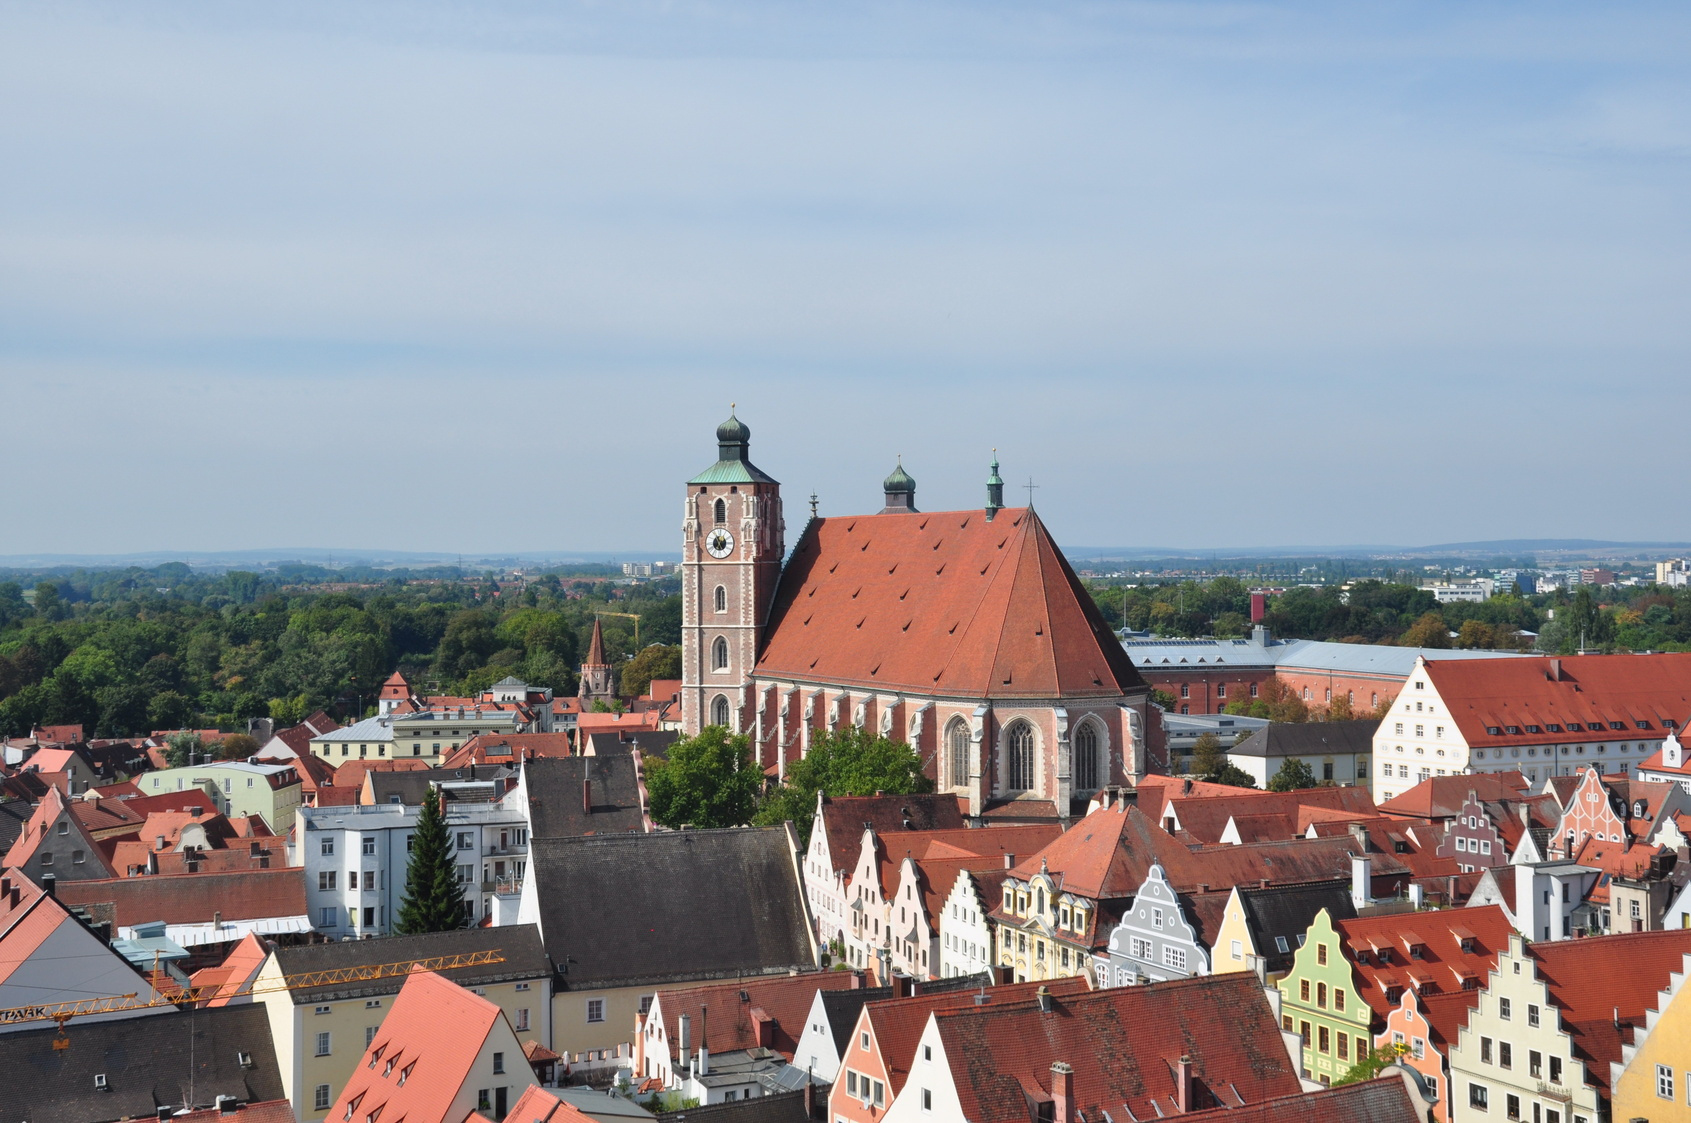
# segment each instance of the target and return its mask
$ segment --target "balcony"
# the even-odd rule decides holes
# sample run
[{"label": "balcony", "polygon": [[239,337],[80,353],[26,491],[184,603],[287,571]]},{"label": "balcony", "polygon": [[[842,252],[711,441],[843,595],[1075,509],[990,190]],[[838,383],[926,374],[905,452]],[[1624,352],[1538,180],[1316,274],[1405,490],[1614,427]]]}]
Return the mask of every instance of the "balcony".
[{"label": "balcony", "polygon": [[523,877],[511,877],[483,880],[481,884],[483,893],[506,895],[520,894],[523,883]]}]

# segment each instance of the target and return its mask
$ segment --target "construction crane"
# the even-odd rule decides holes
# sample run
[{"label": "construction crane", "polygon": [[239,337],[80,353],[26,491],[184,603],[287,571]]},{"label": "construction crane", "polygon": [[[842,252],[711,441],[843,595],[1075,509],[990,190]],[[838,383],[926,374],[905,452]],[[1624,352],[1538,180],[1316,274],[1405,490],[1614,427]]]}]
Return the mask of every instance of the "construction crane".
[{"label": "construction crane", "polygon": [[640,614],[603,610],[599,610],[595,612],[596,617],[607,615],[632,619],[634,623],[634,644],[636,652],[640,651],[639,630]]},{"label": "construction crane", "polygon": [[55,1021],[59,1028],[52,1047],[60,1051],[70,1046],[64,1026],[75,1017],[135,1011],[166,1006],[192,1006],[205,1001],[382,979],[405,975],[414,970],[443,971],[505,962],[499,949],[470,953],[299,973],[265,981],[255,980],[237,985],[221,983],[176,990],[167,994],[156,990],[154,998],[142,1000],[138,992],[59,1003],[0,1009],[0,1026],[39,1021]]}]

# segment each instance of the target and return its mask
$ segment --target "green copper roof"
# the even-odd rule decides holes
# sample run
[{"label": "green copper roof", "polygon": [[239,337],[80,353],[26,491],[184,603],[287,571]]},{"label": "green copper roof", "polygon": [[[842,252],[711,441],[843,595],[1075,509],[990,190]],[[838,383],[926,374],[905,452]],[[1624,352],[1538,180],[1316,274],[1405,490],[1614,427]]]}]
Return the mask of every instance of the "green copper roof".
[{"label": "green copper roof", "polygon": [[691,485],[756,483],[778,484],[778,482],[745,459],[722,459],[687,482]]},{"label": "green copper roof", "polygon": [[884,491],[890,493],[913,493],[916,485],[914,479],[904,470],[900,459],[893,473],[884,480]]}]

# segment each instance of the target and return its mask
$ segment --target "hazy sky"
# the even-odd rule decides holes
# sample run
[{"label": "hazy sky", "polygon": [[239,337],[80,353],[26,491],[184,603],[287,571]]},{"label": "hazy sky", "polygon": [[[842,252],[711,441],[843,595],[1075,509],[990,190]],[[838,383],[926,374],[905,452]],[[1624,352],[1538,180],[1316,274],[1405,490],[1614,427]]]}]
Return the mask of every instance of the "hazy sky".
[{"label": "hazy sky", "polygon": [[994,445],[1012,482],[1034,476],[1043,515],[1069,545],[1410,544],[1499,537],[1688,538],[1686,421],[1691,409],[1691,8],[1683,4],[1518,4],[517,2],[0,3],[0,411],[7,436],[0,500],[0,554],[306,546],[478,551],[677,549],[683,480],[714,460],[713,427],[737,401],[759,465],[783,481],[795,521],[812,489],[826,514],[878,509],[879,482],[902,453],[926,509],[975,506]]}]

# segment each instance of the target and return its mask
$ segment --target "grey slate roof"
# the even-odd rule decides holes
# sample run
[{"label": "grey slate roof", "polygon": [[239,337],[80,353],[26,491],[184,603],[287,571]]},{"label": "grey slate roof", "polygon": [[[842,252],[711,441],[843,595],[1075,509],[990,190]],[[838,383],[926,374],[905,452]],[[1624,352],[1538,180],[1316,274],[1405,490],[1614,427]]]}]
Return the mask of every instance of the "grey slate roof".
[{"label": "grey slate roof", "polygon": [[[631,752],[625,749],[604,755],[554,758],[544,757],[525,762],[532,839],[643,831],[645,824],[639,784]],[[584,810],[584,782],[591,800],[591,814]]]},{"label": "grey slate roof", "polygon": [[1227,751],[1229,756],[1318,758],[1336,754],[1368,754],[1372,752],[1372,738],[1381,723],[1373,720],[1291,723],[1275,722],[1244,737]]},{"label": "grey slate roof", "polygon": [[[1290,971],[1299,942],[1320,910],[1326,908],[1334,920],[1350,919],[1357,916],[1348,882],[1340,878],[1329,881],[1311,882],[1255,888],[1240,887],[1241,904],[1258,953],[1266,959],[1268,972],[1272,974]],[[1285,937],[1288,949],[1285,953],[1277,951],[1276,937]],[[1215,955],[1227,954],[1226,950],[1217,948]]]},{"label": "grey slate roof", "polygon": [[1136,638],[1122,641],[1135,668],[1146,674],[1164,666],[1172,668],[1220,665],[1235,669],[1283,667],[1340,673],[1369,674],[1405,677],[1412,671],[1418,655],[1431,660],[1526,657],[1518,653],[1451,649],[1435,649],[1303,640],[1271,640],[1265,645],[1249,639],[1186,639]]},{"label": "grey slate roof", "polygon": [[528,878],[535,882],[546,949],[559,970],[559,984],[570,989],[728,979],[816,966],[816,951],[799,871],[796,840],[790,823],[775,827],[531,839]]},{"label": "grey slate roof", "polygon": [[[285,1093],[277,1063],[265,1006],[250,1003],[105,1022],[71,1021],[66,1028],[70,1048],[54,1050],[55,1027],[0,1034],[0,1071],[4,1071],[4,1117],[34,1123],[86,1123],[90,1120],[155,1117],[159,1106],[181,1106],[191,1082],[195,1107],[211,1107],[219,1094],[245,1102],[284,1099]],[[105,1076],[107,1090],[95,1090],[95,1076]],[[250,1065],[242,1066],[240,1054],[249,1055]]]},{"label": "grey slate roof", "polygon": [[[501,927],[477,928],[413,936],[391,936],[366,940],[350,940],[280,948],[275,951],[281,971],[287,975],[497,950],[503,954],[504,962],[440,971],[444,977],[465,987],[518,979],[544,979],[553,972],[535,925],[525,924]],[[398,993],[406,978],[402,974],[386,978],[294,990],[289,992],[297,1006],[320,1001]]]},{"label": "grey slate roof", "polygon": [[33,811],[33,807],[28,801],[20,799],[9,799],[0,802],[0,846],[8,850],[21,834]]},{"label": "grey slate roof", "polygon": [[856,1020],[863,1006],[870,1002],[893,997],[892,987],[875,987],[819,992],[837,1053],[844,1058]]},{"label": "grey slate roof", "polygon": [[389,804],[396,795],[402,804],[408,806],[420,806],[431,785],[474,782],[490,783],[514,776],[513,770],[497,765],[465,766],[461,767],[406,771],[371,771],[366,774],[375,804]]},{"label": "grey slate roof", "polygon": [[631,748],[638,748],[644,756],[666,757],[670,746],[681,735],[675,730],[645,730],[621,732],[613,730],[588,734],[588,743],[593,753],[600,755],[607,755],[618,752],[626,752]]},{"label": "grey slate roof", "polygon": [[[806,1123],[811,1118],[805,1111],[805,1093],[801,1090],[704,1106],[678,1111],[658,1114],[659,1123]],[[817,1103],[825,1109],[827,1086],[822,1086],[815,1093]]]}]

